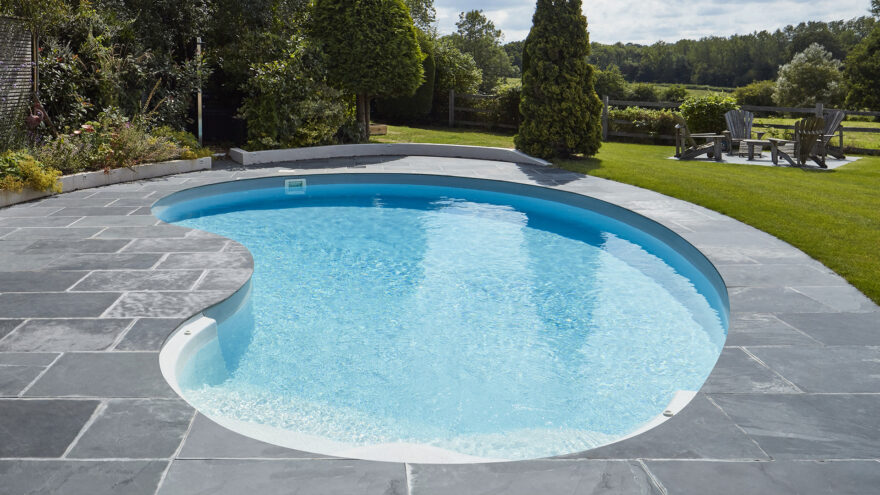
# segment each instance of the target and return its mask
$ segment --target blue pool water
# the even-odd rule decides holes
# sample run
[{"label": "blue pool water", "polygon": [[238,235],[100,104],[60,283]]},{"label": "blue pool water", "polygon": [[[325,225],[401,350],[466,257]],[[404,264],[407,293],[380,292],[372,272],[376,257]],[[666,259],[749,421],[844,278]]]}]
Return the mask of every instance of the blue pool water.
[{"label": "blue pool water", "polygon": [[660,414],[678,390],[699,390],[718,358],[726,335],[726,303],[703,273],[665,243],[619,221],[585,209],[535,197],[449,186],[372,183],[309,185],[304,194],[286,195],[282,186],[204,195],[158,209],[159,218],[235,239],[249,249],[255,261],[251,298],[235,316],[218,324],[219,353],[205,349],[186,368],[180,382],[185,398],[206,415],[274,427],[354,447],[400,442],[431,446],[482,458],[525,459],[575,452],[608,443],[633,431]]}]

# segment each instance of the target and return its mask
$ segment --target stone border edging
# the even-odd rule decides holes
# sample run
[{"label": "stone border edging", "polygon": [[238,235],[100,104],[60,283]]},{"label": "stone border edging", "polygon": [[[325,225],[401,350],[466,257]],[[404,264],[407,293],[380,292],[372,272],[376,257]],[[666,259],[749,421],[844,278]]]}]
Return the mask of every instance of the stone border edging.
[{"label": "stone border edging", "polygon": [[[60,180],[63,192],[70,192],[78,190],[169,175],[212,169],[212,157],[205,157],[191,160],[178,160],[148,164],[137,165],[131,168],[126,167],[112,170],[108,173],[101,171],[86,172],[64,176]],[[0,208],[52,195],[53,193],[46,191],[38,191],[26,189],[21,192],[0,191]]]},{"label": "stone border edging", "polygon": [[250,152],[237,148],[229,149],[229,157],[235,162],[245,166],[283,162],[334,158],[396,156],[429,156],[447,158],[462,158],[505,162],[544,166],[551,166],[550,162],[533,157],[513,149],[458,145],[414,143],[383,143],[381,144],[359,144],[337,145]]}]

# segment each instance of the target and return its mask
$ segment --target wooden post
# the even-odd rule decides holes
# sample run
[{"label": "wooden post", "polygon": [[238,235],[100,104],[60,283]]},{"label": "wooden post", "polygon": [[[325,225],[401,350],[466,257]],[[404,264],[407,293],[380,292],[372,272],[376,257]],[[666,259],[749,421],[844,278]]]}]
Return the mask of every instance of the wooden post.
[{"label": "wooden post", "polygon": [[197,36],[196,47],[196,57],[198,65],[198,80],[197,103],[197,131],[198,145],[203,147],[203,98],[201,74],[202,54],[202,38]]},{"label": "wooden post", "polygon": [[448,123],[449,127],[454,127],[455,105],[455,93],[454,89],[450,89],[449,94],[449,106]]},{"label": "wooden post", "polygon": [[816,116],[820,118],[822,118],[824,113],[824,104],[822,103],[817,103],[816,106]]},{"label": "wooden post", "polygon": [[32,44],[32,72],[33,94],[36,99],[39,100],[39,74],[38,69],[39,65],[39,39],[36,33],[32,32],[31,40]]},{"label": "wooden post", "polygon": [[602,141],[608,141],[609,127],[609,112],[608,108],[609,106],[609,97],[604,95],[603,100],[602,125]]}]

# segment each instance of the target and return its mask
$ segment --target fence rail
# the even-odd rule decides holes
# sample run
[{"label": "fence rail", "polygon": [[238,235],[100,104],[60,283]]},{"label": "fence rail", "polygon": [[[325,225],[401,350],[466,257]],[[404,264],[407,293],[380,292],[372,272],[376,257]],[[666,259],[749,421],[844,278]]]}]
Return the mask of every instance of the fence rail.
[{"label": "fence rail", "polygon": [[501,123],[493,123],[482,121],[456,119],[456,112],[468,114],[485,115],[490,113],[488,109],[456,106],[456,100],[470,100],[483,101],[496,99],[497,95],[463,94],[458,94],[454,90],[450,90],[449,95],[449,108],[448,123],[449,127],[454,127],[457,125],[488,128],[517,129],[516,125]]},{"label": "fence rail", "polygon": [[[681,104],[674,102],[653,102],[614,100],[604,97],[603,102],[602,122],[603,128],[603,140],[607,141],[613,137],[670,141],[674,141],[675,137],[671,135],[620,131],[611,129],[612,124],[621,125],[634,124],[628,120],[610,118],[609,107],[632,107],[666,109],[679,109]],[[822,115],[827,109],[820,103],[813,107],[806,108],[784,107],[775,107],[746,105],[740,106],[743,110],[758,112],[789,113],[815,115]],[[843,133],[864,133],[875,134],[880,133],[880,128],[860,127],[842,127]],[[788,130],[794,130],[794,125],[764,123],[756,122],[753,127]],[[880,154],[880,150],[847,146],[846,152],[865,154]],[[880,112],[874,111],[861,111],[843,110],[847,116],[852,115],[880,117]]]}]

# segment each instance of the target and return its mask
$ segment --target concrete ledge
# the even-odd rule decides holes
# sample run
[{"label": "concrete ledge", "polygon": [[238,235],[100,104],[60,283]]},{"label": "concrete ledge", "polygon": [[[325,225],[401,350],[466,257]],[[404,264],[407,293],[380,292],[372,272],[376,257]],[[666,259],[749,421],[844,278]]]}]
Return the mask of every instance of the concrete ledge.
[{"label": "concrete ledge", "polygon": [[544,166],[550,166],[549,162],[532,157],[516,150],[502,148],[498,148],[458,145],[407,143],[387,144],[360,144],[325,146],[251,152],[237,148],[229,149],[229,155],[232,160],[245,166],[283,162],[337,158],[376,156],[429,156],[449,158],[461,158],[496,161]]},{"label": "concrete ledge", "polygon": [[[87,172],[64,176],[60,180],[64,192],[68,192],[125,182],[134,181],[168,175],[211,169],[213,160],[209,157],[190,160],[179,160],[149,164],[137,165],[131,168],[124,168],[114,169],[107,173],[100,171]],[[36,191],[27,189],[19,193],[7,191],[0,191],[0,207],[3,207],[48,196],[53,193],[42,191]]]}]

